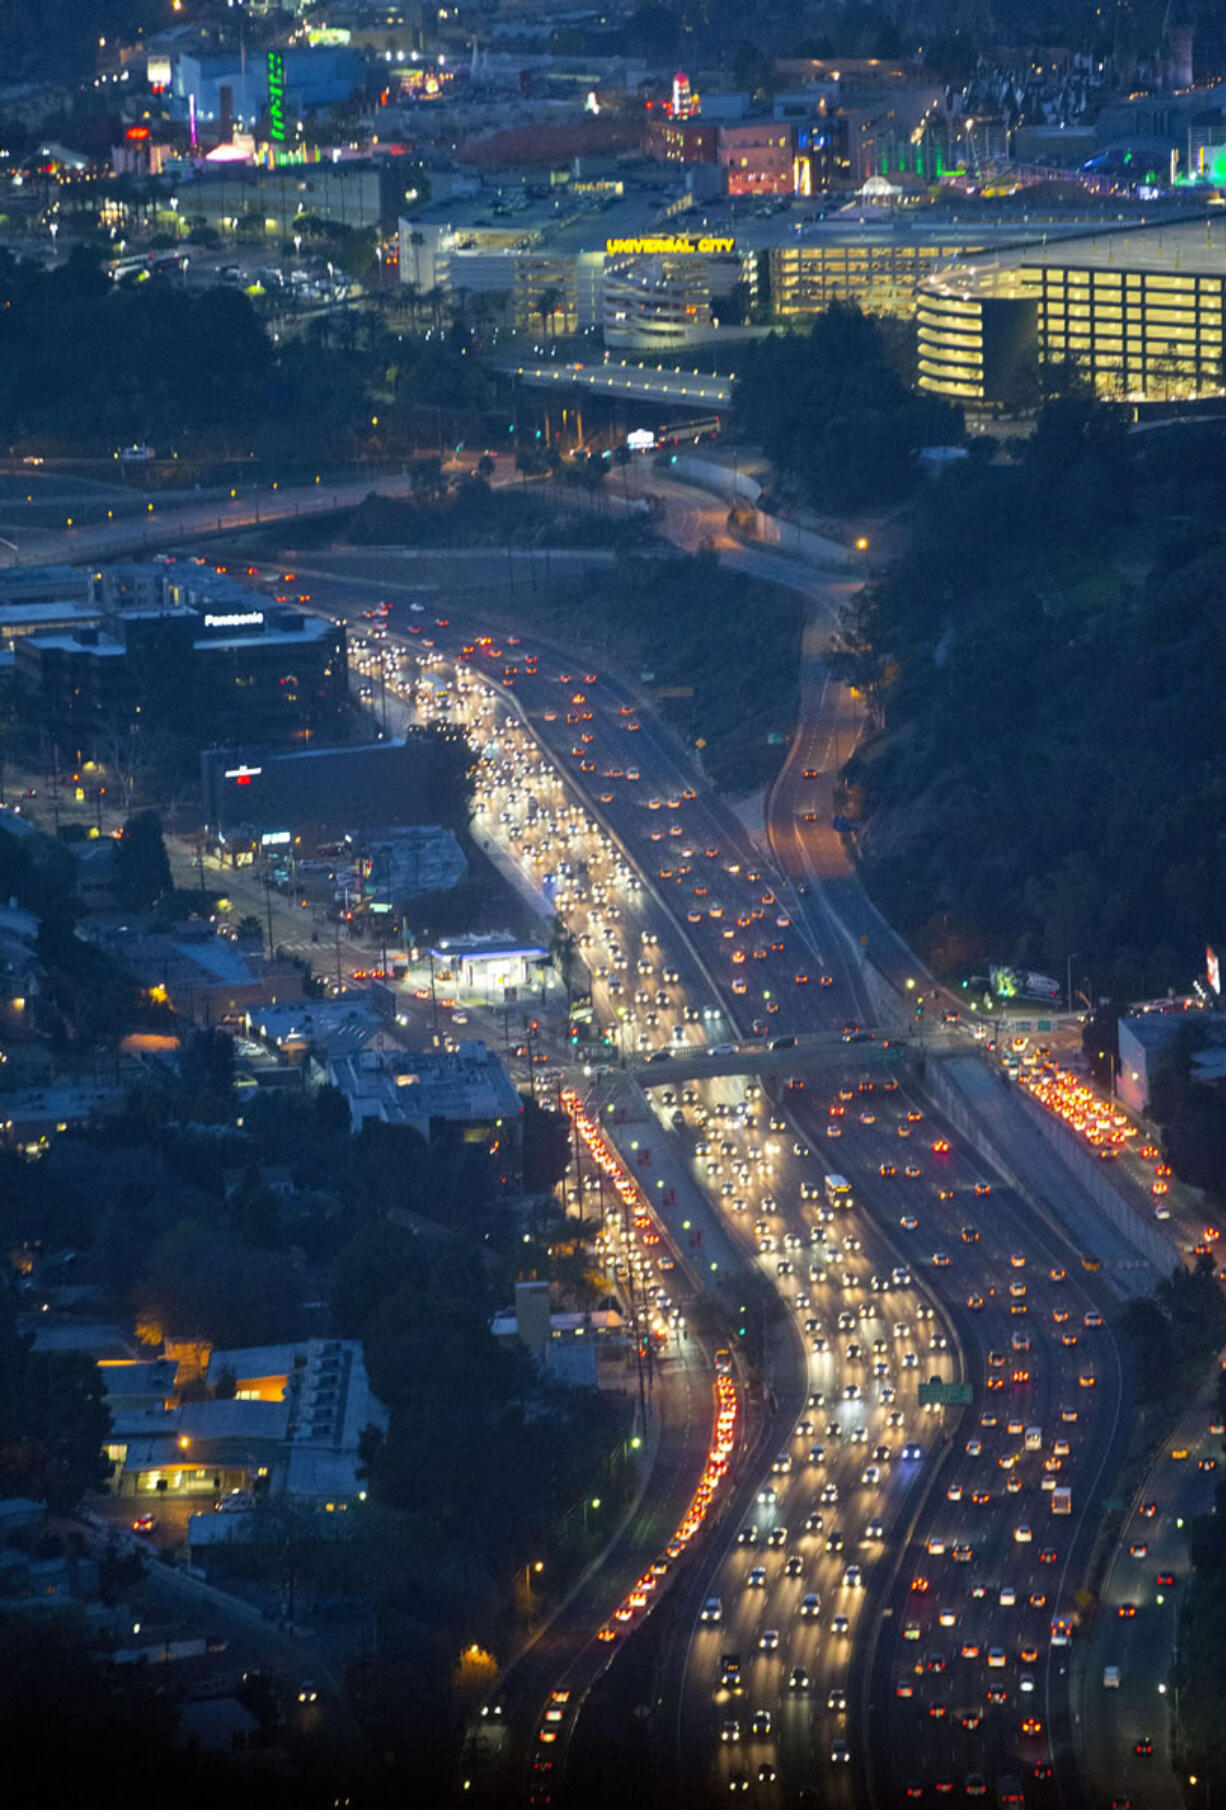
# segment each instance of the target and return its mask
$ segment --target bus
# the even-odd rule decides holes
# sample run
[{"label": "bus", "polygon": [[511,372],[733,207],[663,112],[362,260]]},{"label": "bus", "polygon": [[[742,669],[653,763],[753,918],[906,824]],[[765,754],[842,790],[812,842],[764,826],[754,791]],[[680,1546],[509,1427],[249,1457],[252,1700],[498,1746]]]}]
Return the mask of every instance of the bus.
[{"label": "bus", "polygon": [[825,1178],[825,1194],[828,1205],[839,1208],[849,1208],[854,1205],[851,1184],[844,1176],[836,1174],[827,1174]]},{"label": "bus", "polygon": [[1053,1515],[1066,1515],[1071,1514],[1071,1489],[1066,1486],[1058,1486],[1052,1492],[1051,1511]]}]

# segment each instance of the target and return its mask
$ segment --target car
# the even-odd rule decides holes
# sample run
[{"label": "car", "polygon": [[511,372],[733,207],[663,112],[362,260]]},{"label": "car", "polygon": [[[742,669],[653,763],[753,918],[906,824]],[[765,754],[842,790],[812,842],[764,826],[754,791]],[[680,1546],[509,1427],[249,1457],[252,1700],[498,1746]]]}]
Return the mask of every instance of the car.
[{"label": "car", "polygon": [[850,1763],[850,1753],[846,1741],[837,1738],[831,1745],[831,1762],[835,1764]]},{"label": "car", "polygon": [[770,1709],[757,1709],[753,1714],[750,1726],[751,1735],[757,1737],[767,1737],[771,1734],[772,1718]]},{"label": "car", "polygon": [[1134,1753],[1140,1757],[1152,1757],[1154,1750],[1154,1745],[1152,1739],[1148,1737],[1142,1737],[1134,1743]]},{"label": "car", "polygon": [[1174,1574],[1166,1572],[1155,1573],[1155,1582],[1159,1588],[1169,1588],[1175,1585],[1176,1579]]},{"label": "car", "polygon": [[912,1462],[919,1461],[922,1457],[922,1448],[918,1443],[908,1442],[902,1447],[901,1456],[904,1461]]},{"label": "car", "polygon": [[915,1216],[911,1214],[906,1214],[901,1217],[900,1224],[903,1229],[911,1231],[916,1230],[919,1222]]},{"label": "car", "polygon": [[850,1625],[848,1617],[840,1612],[832,1618],[830,1626],[833,1634],[842,1636],[849,1633]]},{"label": "car", "polygon": [[1137,1612],[1137,1607],[1135,1603],[1131,1602],[1122,1602],[1117,1607],[1117,1617],[1123,1619],[1135,1619]]},{"label": "car", "polygon": [[766,1589],[766,1572],[764,1567],[756,1566],[749,1571],[746,1581],[746,1587],[752,1589]]},{"label": "car", "polygon": [[837,1713],[845,1713],[847,1708],[847,1698],[844,1690],[835,1688],[830,1691],[827,1698],[827,1709]]},{"label": "car", "polygon": [[728,1787],[730,1794],[737,1794],[747,1792],[749,1788],[749,1780],[748,1775],[738,1770],[734,1770],[728,1776]]},{"label": "car", "polygon": [[950,1266],[951,1259],[948,1253],[939,1250],[933,1253],[931,1261],[934,1267],[944,1268]]},{"label": "car", "polygon": [[739,1720],[730,1717],[721,1724],[720,1739],[722,1744],[735,1744],[741,1741],[741,1730]]},{"label": "car", "polygon": [[791,1669],[787,1682],[788,1689],[794,1691],[808,1690],[810,1682],[809,1675],[805,1667],[797,1666]]},{"label": "car", "polygon": [[992,1190],[990,1183],[980,1181],[974,1184],[974,1193],[976,1197],[983,1197],[990,1196]]},{"label": "car", "polygon": [[317,1703],[319,1694],[317,1686],[313,1680],[307,1679],[300,1684],[297,1694],[297,1701],[301,1704]]},{"label": "car", "polygon": [[779,1630],[772,1628],[768,1628],[763,1630],[758,1639],[758,1647],[761,1652],[773,1652],[778,1650],[780,1639]]},{"label": "car", "polygon": [[708,1624],[717,1624],[722,1622],[722,1599],[717,1596],[711,1596],[706,1599],[700,1611],[700,1622]]},{"label": "car", "polygon": [[769,1761],[764,1761],[759,1764],[756,1777],[759,1783],[770,1784],[776,1782],[777,1774],[775,1766]]},{"label": "car", "polygon": [[157,1517],[151,1513],[145,1512],[132,1521],[132,1531],[141,1534],[150,1534],[156,1531],[158,1524]]},{"label": "car", "polygon": [[808,1592],[803,1597],[799,1607],[799,1613],[802,1618],[815,1619],[820,1615],[820,1596],[814,1592]]}]

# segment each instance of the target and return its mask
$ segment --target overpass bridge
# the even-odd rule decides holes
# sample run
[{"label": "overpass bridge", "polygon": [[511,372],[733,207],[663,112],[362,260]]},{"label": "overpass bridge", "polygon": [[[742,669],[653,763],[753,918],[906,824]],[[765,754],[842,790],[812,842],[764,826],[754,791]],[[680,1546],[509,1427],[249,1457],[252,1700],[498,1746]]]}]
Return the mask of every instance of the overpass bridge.
[{"label": "overpass bridge", "polygon": [[783,1049],[757,1042],[742,1044],[728,1051],[719,1046],[688,1044],[627,1061],[624,1070],[644,1088],[722,1077],[794,1075],[801,1079],[808,1073],[854,1068],[868,1071],[898,1066],[910,1056],[965,1054],[975,1047],[965,1034],[947,1030],[906,1037],[886,1030],[846,1041],[838,1032],[803,1034]]},{"label": "overpass bridge", "polygon": [[702,414],[713,413],[730,406],[734,379],[694,370],[608,361],[596,364],[544,362],[537,363],[495,362],[492,367],[531,386],[560,391],[584,391],[625,401],[691,408]]}]

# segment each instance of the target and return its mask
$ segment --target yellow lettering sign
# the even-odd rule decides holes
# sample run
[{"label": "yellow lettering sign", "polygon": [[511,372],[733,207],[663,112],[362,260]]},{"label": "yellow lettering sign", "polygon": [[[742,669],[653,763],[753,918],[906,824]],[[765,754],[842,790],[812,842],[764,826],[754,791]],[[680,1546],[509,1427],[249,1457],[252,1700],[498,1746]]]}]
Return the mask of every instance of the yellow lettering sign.
[{"label": "yellow lettering sign", "polygon": [[653,256],[728,255],[735,251],[735,239],[731,237],[695,237],[676,235],[654,235],[642,237],[610,238],[606,240],[606,256]]}]

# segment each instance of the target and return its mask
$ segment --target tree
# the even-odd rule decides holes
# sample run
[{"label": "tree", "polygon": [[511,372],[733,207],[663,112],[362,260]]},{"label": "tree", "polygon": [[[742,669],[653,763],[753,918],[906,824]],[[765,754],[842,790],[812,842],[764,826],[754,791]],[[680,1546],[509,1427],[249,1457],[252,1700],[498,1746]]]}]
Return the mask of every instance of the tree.
[{"label": "tree", "polygon": [[536,311],[540,318],[543,332],[547,335],[552,335],[555,316],[564,303],[563,291],[555,285],[547,285],[541,292],[536,303]]},{"label": "tree", "polygon": [[103,1488],[111,1467],[103,1449],[112,1425],[97,1365],[80,1353],[35,1353],[32,1339],[18,1333],[11,1297],[0,1302],[0,1495],[24,1495],[45,1503],[58,1515],[72,1512],[86,1493]]},{"label": "tree", "polygon": [[183,1219],[156,1241],[136,1290],[136,1311],[148,1343],[167,1337],[202,1340],[220,1347],[253,1345],[294,1336],[302,1287],[289,1258],[262,1250],[199,1220]]},{"label": "tree", "polygon": [[205,1122],[230,1121],[234,1112],[234,1044],[229,1032],[218,1029],[189,1032],[182,1045],[180,1055],[180,1085],[185,1115],[191,1119]]},{"label": "tree", "polygon": [[576,938],[560,917],[555,917],[550,927],[549,953],[551,961],[563,984],[569,1009],[577,971],[580,959]]},{"label": "tree", "polygon": [[120,904],[127,909],[138,910],[148,909],[173,888],[172,876],[163,838],[160,818],[156,812],[146,811],[128,819],[118,843],[115,864],[115,888]]},{"label": "tree", "polygon": [[525,1193],[549,1193],[566,1174],[570,1164],[570,1121],[563,1113],[544,1111],[533,1098],[525,1095],[523,1099],[522,1132],[522,1176]]}]

